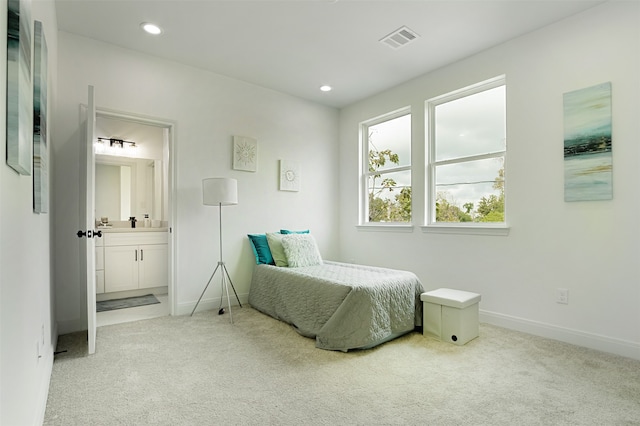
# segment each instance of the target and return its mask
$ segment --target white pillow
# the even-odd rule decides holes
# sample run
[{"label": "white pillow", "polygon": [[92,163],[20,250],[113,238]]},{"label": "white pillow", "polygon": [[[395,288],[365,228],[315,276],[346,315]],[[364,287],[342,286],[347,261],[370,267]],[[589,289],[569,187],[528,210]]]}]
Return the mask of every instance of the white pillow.
[{"label": "white pillow", "polygon": [[286,255],[282,244],[282,240],[283,234],[277,233],[266,233],[267,241],[270,250],[276,266],[283,267],[288,266]]},{"label": "white pillow", "polygon": [[322,259],[316,244],[314,237],[310,234],[287,234],[282,237],[282,243],[289,267],[302,267],[322,264]]}]

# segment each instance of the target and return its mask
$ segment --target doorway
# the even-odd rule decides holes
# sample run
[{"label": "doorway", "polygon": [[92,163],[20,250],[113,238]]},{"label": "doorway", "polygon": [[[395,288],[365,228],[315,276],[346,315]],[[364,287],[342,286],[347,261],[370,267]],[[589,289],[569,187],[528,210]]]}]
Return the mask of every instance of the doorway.
[{"label": "doorway", "polygon": [[[133,301],[151,294],[156,301],[151,304],[100,311],[96,313],[96,327],[175,314],[174,244],[173,231],[176,210],[173,205],[174,171],[174,124],[168,121],[112,111],[97,109],[95,125],[95,178],[94,183],[95,205],[94,215],[98,229],[103,229],[103,238],[96,239],[96,302],[110,305],[115,300]],[[125,263],[124,271],[129,271],[129,277],[122,278],[120,263],[123,247],[110,247],[117,244],[117,237],[145,238],[149,236],[162,237],[167,247],[156,244],[137,247],[135,251],[135,263]],[[153,265],[153,271],[146,270],[144,284],[141,271],[138,284],[138,260],[145,260],[144,264]],[[131,270],[136,276],[133,285],[127,281],[132,275]]]}]

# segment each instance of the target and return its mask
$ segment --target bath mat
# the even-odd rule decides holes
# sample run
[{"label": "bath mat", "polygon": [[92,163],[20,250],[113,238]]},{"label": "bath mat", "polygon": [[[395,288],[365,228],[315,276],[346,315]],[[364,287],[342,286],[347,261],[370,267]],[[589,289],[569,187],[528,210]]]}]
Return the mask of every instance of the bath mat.
[{"label": "bath mat", "polygon": [[101,301],[96,302],[96,311],[99,312],[128,308],[142,306],[156,304],[160,303],[158,299],[152,294],[148,294],[148,295]]}]

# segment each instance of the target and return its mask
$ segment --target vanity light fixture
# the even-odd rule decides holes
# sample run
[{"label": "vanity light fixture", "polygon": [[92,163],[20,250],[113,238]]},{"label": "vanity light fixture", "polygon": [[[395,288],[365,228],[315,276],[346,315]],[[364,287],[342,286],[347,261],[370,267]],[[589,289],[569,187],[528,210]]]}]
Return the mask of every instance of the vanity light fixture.
[{"label": "vanity light fixture", "polygon": [[98,137],[98,142],[103,144],[108,143],[110,147],[123,148],[127,147],[128,148],[135,148],[136,146],[135,142],[114,138],[108,138]]},{"label": "vanity light fixture", "polygon": [[146,32],[153,35],[159,35],[162,33],[162,29],[158,26],[154,24],[145,22],[140,24],[141,28]]}]

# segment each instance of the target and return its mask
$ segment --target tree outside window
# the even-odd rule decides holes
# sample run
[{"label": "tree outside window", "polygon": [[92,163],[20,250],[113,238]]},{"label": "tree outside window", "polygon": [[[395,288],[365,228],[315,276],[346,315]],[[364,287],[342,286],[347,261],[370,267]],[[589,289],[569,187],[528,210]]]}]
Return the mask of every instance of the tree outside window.
[{"label": "tree outside window", "polygon": [[429,146],[428,175],[429,186],[428,209],[428,223],[475,223],[478,227],[483,223],[505,223],[505,190],[506,126],[506,91],[504,76],[427,101]]},{"label": "tree outside window", "polygon": [[411,222],[411,116],[408,110],[404,110],[363,125],[364,144],[366,155],[366,170],[363,174],[366,190],[365,213],[361,222],[378,223]]}]

